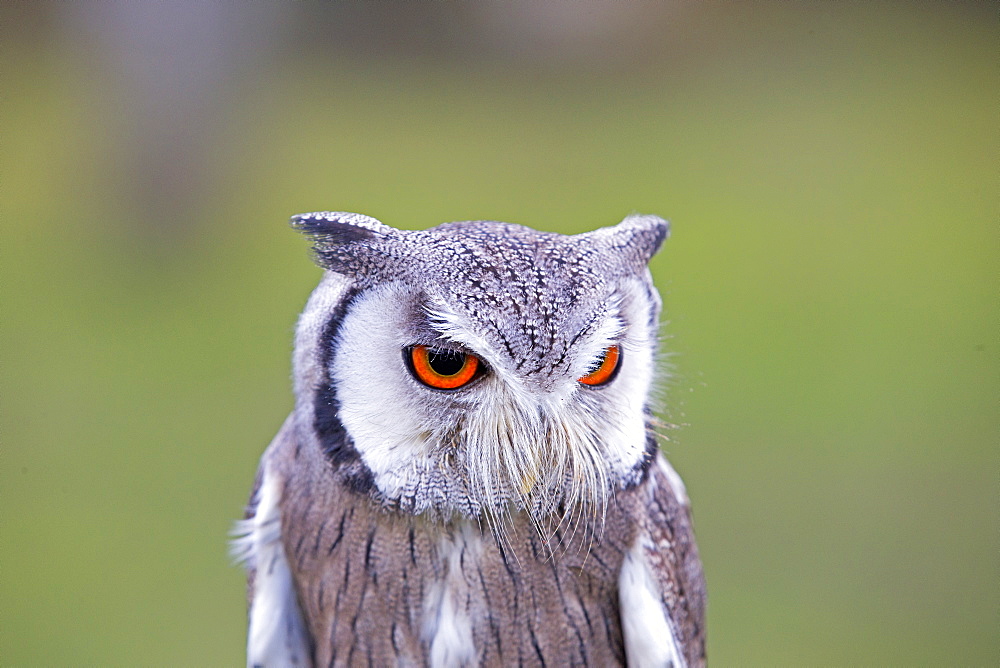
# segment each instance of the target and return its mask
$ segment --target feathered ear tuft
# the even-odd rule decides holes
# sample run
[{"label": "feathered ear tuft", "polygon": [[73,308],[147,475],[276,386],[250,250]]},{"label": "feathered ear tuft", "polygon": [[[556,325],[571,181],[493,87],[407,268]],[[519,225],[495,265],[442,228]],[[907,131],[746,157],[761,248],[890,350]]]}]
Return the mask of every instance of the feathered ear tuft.
[{"label": "feathered ear tuft", "polygon": [[600,229],[583,235],[599,239],[611,250],[622,255],[629,260],[646,265],[669,236],[670,226],[668,221],[655,215],[632,214],[615,226]]},{"label": "feathered ear tuft", "polygon": [[356,213],[340,212],[314,212],[293,216],[290,221],[291,226],[309,237],[313,245],[314,260],[322,267],[340,273],[353,273],[365,264],[364,259],[366,249],[383,241],[389,240],[400,235],[399,231],[371,217]]},{"label": "feathered ear tuft", "polygon": [[648,263],[669,236],[670,226],[668,221],[660,217],[652,215],[631,214],[615,227],[615,239],[620,239],[624,246],[633,248],[637,251],[644,262]]},{"label": "feathered ear tuft", "polygon": [[356,213],[340,212],[312,212],[293,216],[290,221],[290,225],[295,229],[317,240],[327,243],[344,244],[370,238],[376,236],[389,236],[397,231],[371,217]]}]

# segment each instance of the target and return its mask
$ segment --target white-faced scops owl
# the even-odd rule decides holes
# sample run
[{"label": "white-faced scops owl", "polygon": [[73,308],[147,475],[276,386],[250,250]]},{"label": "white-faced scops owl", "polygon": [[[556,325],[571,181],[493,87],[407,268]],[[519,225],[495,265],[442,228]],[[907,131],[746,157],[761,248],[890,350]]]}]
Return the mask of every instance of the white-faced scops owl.
[{"label": "white-faced scops owl", "polygon": [[649,393],[655,376],[660,300],[646,265],[669,233],[666,220],[634,214],[617,225],[569,237],[493,221],[453,222],[423,231],[400,231],[362,214],[322,212],[295,216],[291,224],[311,238],[316,262],[326,271],[297,324],[294,355],[295,408],[263,455],[236,549],[249,570],[248,666],[698,666],[705,661],[705,588],[684,485],[659,450]]}]

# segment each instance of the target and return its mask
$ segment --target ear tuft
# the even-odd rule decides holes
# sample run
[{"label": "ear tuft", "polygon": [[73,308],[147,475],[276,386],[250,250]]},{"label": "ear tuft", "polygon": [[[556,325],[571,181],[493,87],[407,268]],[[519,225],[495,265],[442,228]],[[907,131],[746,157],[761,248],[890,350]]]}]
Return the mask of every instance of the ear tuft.
[{"label": "ear tuft", "polygon": [[380,257],[382,266],[388,264],[386,248],[392,245],[403,233],[371,217],[356,213],[338,212],[316,212],[292,216],[290,223],[293,228],[307,235],[312,242],[313,258],[318,265],[328,270],[357,276],[373,268],[372,257]]},{"label": "ear tuft", "polygon": [[670,233],[670,226],[668,221],[658,216],[652,215],[632,214],[626,218],[612,229],[615,231],[614,237],[621,242],[623,247],[634,249],[646,264],[654,256]]},{"label": "ear tuft", "polygon": [[632,214],[615,226],[603,228],[582,235],[599,241],[602,245],[620,256],[627,262],[642,265],[647,264],[669,235],[670,226],[667,220],[654,215]]},{"label": "ear tuft", "polygon": [[346,244],[378,236],[388,236],[397,231],[392,228],[371,217],[355,213],[326,211],[301,214],[291,217],[290,224],[293,228],[313,238],[315,242],[321,242],[325,244]]}]

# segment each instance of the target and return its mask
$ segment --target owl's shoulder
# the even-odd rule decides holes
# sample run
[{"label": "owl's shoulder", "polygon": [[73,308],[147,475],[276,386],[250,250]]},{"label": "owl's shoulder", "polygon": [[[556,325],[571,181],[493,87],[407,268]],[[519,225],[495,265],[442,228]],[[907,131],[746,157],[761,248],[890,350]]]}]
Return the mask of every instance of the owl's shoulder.
[{"label": "owl's shoulder", "polygon": [[245,519],[237,524],[231,551],[244,565],[248,573],[248,616],[247,665],[271,665],[308,666],[311,662],[311,640],[300,609],[282,539],[281,502],[285,489],[285,479],[275,461],[284,448],[294,447],[294,432],[291,416],[279,432],[261,460]]},{"label": "owl's shoulder", "polygon": [[[672,661],[674,665],[700,665],[704,663],[705,614],[705,583],[693,531],[690,508],[683,483],[662,453],[657,453],[646,477],[624,501],[635,526],[635,537],[625,556],[619,578],[623,631],[630,663],[645,665],[640,656],[657,666]],[[673,641],[665,644],[663,638]]]}]

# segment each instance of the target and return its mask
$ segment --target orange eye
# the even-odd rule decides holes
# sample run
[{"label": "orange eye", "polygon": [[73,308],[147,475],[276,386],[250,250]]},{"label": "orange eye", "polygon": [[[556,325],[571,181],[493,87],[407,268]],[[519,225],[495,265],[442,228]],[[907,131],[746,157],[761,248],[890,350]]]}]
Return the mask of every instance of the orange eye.
[{"label": "orange eye", "polygon": [[471,354],[453,350],[436,349],[421,345],[417,345],[405,351],[409,368],[417,379],[428,386],[436,389],[449,390],[457,389],[467,384],[475,377],[480,366],[479,358]]},{"label": "orange eye", "polygon": [[620,365],[621,353],[620,349],[618,345],[610,345],[603,353],[601,357],[590,370],[587,374],[577,380],[585,385],[594,386],[603,385],[613,379]]}]

